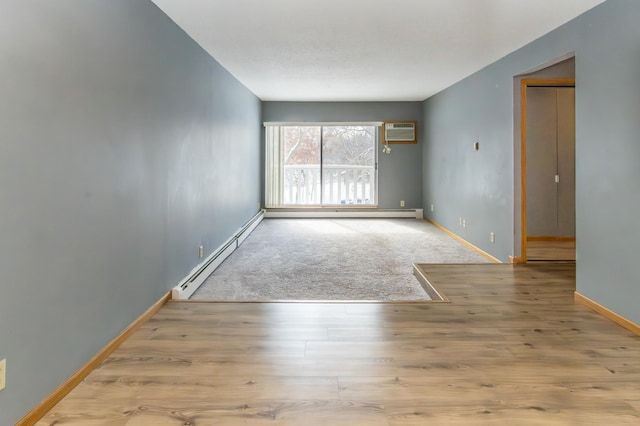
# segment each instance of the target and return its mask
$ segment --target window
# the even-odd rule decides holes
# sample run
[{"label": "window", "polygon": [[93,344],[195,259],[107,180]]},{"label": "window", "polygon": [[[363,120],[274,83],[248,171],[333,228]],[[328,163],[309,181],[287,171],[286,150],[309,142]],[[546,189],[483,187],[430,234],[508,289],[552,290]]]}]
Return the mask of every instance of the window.
[{"label": "window", "polygon": [[376,194],[377,190],[376,149],[380,126],[376,123],[331,123],[314,125],[272,124],[266,123],[266,207],[322,206],[377,206]]}]

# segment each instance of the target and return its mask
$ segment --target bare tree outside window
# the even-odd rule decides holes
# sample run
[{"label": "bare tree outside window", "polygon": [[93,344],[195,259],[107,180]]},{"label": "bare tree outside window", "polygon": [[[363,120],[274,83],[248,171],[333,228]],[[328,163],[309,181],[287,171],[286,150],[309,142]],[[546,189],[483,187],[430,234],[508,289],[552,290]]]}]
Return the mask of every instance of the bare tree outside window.
[{"label": "bare tree outside window", "polygon": [[325,187],[323,195],[323,204],[372,204],[373,200],[372,185],[374,181],[372,177],[375,166],[375,126],[325,126],[323,130],[322,148],[323,172],[323,180]]},{"label": "bare tree outside window", "polygon": [[321,126],[312,126],[306,127],[296,126],[283,128],[284,166],[285,171],[284,188],[285,204],[307,205],[320,204],[321,181],[320,183],[321,131]]}]

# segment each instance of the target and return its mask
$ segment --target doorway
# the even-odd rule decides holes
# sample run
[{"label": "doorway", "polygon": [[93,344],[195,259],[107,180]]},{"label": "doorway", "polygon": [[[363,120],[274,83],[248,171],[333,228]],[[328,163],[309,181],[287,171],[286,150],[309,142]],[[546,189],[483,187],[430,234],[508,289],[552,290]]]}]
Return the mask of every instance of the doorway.
[{"label": "doorway", "polygon": [[523,261],[575,261],[575,79],[524,79],[521,83],[521,135],[522,223],[521,252]]}]

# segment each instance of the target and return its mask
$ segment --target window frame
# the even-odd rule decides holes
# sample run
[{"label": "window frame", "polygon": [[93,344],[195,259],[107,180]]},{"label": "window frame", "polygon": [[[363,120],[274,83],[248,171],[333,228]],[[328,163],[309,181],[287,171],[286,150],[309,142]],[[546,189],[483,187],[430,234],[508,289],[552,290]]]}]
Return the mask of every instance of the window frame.
[{"label": "window frame", "polygon": [[[355,208],[378,209],[378,191],[379,187],[378,170],[378,147],[383,137],[383,121],[354,122],[264,122],[265,132],[265,171],[264,175],[265,207],[274,209],[335,208],[353,209]],[[357,187],[353,187],[356,193],[352,202],[334,204],[324,203],[325,189],[324,163],[322,158],[324,127],[362,127],[374,127],[373,154],[374,154],[371,178],[374,182],[369,185],[372,199],[368,204],[357,203]],[[284,204],[284,170],[282,146],[283,127],[320,127],[320,185],[319,204],[315,203],[309,204]],[[272,162],[277,158],[279,162],[277,166]],[[278,139],[275,143],[274,138]]]}]

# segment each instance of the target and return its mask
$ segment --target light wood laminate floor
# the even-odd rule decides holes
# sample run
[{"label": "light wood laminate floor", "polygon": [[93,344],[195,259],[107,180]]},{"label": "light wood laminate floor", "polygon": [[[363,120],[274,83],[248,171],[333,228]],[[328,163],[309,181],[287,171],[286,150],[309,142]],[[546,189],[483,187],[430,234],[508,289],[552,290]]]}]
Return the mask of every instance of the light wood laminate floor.
[{"label": "light wood laminate floor", "polygon": [[511,424],[516,425],[605,425],[640,424],[640,338],[574,301],[575,269],[571,264],[501,265],[424,265],[430,280],[449,297],[451,303],[395,304],[266,304],[170,302],[40,421],[41,425],[341,425],[358,426]]},{"label": "light wood laminate floor", "polygon": [[527,261],[576,261],[576,241],[527,241]]}]

